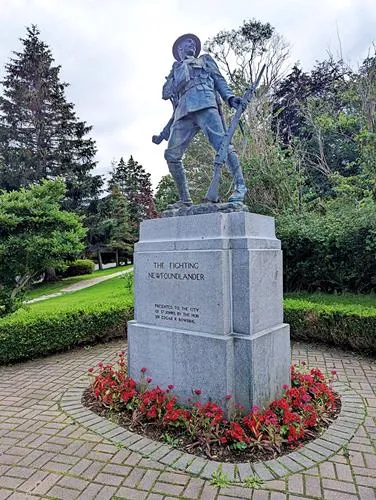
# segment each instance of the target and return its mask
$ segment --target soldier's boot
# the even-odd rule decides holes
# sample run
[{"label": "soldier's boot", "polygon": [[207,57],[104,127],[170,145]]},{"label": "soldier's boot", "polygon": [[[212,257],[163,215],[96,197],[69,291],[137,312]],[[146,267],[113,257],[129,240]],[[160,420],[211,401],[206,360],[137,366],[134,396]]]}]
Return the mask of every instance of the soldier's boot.
[{"label": "soldier's boot", "polygon": [[168,208],[171,209],[191,206],[193,203],[190,195],[185,173],[183,166],[182,161],[173,162],[169,161],[167,162],[170,173],[174,180],[177,187],[178,192],[180,200],[172,205],[168,205]]},{"label": "soldier's boot", "polygon": [[238,155],[230,145],[228,154],[227,163],[228,167],[233,178],[235,190],[234,191],[228,200],[228,202],[243,202],[247,189],[239,161]]}]

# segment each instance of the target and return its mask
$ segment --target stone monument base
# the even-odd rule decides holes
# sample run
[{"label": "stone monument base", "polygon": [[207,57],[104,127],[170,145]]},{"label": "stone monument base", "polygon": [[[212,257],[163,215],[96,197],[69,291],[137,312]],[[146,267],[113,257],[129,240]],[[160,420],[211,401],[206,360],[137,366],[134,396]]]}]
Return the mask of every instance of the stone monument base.
[{"label": "stone monument base", "polygon": [[135,251],[135,320],[128,323],[129,376],[139,380],[141,368],[146,368],[153,385],[158,385],[165,390],[170,383],[183,403],[193,396],[195,388],[202,391],[201,401],[211,400],[226,409],[226,396],[231,395],[233,401],[249,409],[253,406],[263,407],[281,395],[283,385],[290,383],[290,351],[289,328],[283,321],[282,296],[282,263],[280,245],[274,234],[274,222],[272,218],[241,211],[232,213],[219,212],[200,215],[177,216],[145,221],[141,224],[140,239]]},{"label": "stone monument base", "polygon": [[236,403],[249,409],[253,406],[262,407],[281,395],[283,384],[290,384],[289,372],[290,360],[289,326],[285,325],[261,332],[254,337],[245,338],[241,335],[216,335],[138,324],[134,321],[129,323],[128,330],[130,376],[139,379],[141,368],[147,367],[147,375],[151,377],[153,386],[157,385],[164,389],[170,384],[174,384],[174,391],[183,403],[191,398],[196,388],[202,390],[202,400],[210,399],[224,408],[226,404],[226,395],[231,395]]}]

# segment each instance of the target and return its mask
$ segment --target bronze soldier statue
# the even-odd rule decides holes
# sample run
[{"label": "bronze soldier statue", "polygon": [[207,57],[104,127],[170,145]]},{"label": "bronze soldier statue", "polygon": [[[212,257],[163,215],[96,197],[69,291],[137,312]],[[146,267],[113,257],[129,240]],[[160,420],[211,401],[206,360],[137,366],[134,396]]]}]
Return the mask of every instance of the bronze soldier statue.
[{"label": "bronze soldier statue", "polygon": [[[182,160],[184,154],[195,134],[201,129],[217,153],[220,149],[222,142],[226,133],[218,102],[218,94],[230,107],[240,108],[246,105],[241,97],[234,95],[212,57],[208,54],[199,55],[201,50],[201,43],[198,37],[192,34],[184,34],[175,41],[172,51],[176,59],[163,87],[162,98],[166,100],[170,99],[173,103],[174,111],[172,118],[160,134],[152,138],[153,142],[158,144],[164,140],[168,140],[168,146],[164,154],[170,172],[176,184],[180,200],[172,208],[178,208],[192,205],[192,200],[190,195]],[[242,202],[247,191],[238,157],[232,145],[228,144],[226,154],[226,161],[234,182],[234,191],[228,201],[233,202]],[[217,189],[210,189],[204,201],[211,202],[219,202]]]}]

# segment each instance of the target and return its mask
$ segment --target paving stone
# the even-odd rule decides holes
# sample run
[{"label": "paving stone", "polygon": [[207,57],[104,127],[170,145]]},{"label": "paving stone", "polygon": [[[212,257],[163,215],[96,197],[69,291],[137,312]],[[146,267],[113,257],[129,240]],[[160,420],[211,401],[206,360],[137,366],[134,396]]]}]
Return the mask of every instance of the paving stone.
[{"label": "paving stone", "polygon": [[376,500],[376,489],[360,486],[358,488],[359,496],[361,500]]},{"label": "paving stone", "polygon": [[324,477],[332,479],[336,479],[336,474],[334,464],[330,462],[324,462],[319,465],[319,467],[320,473],[322,477]]},{"label": "paving stone", "polygon": [[21,478],[26,479],[30,477],[33,473],[33,470],[25,467],[13,467],[9,468],[7,467],[2,470],[1,466],[0,469],[0,476],[5,474],[16,478]]},{"label": "paving stone", "polygon": [[263,491],[257,490],[253,492],[252,500],[268,500],[270,497],[270,493],[266,491]]},{"label": "paving stone", "polygon": [[166,495],[182,496],[181,495],[184,489],[184,487],[180,485],[174,484],[164,483],[159,481],[158,480],[153,487],[152,491],[158,493]]},{"label": "paving stone", "polygon": [[285,490],[286,486],[284,481],[280,480],[271,480],[273,481],[268,481],[264,483],[263,488],[271,490]]},{"label": "paving stone", "polygon": [[219,489],[218,487],[212,485],[208,482],[205,482],[201,494],[200,500],[215,500],[217,496]]},{"label": "paving stone", "polygon": [[146,472],[146,470],[138,468],[134,468],[123,482],[122,484],[125,486],[130,487],[137,487],[139,482],[141,481],[144,476]]},{"label": "paving stone", "polygon": [[103,469],[104,474],[105,473],[118,475],[123,477],[124,478],[132,471],[131,467],[125,465],[121,465],[110,463],[111,464],[107,464]]},{"label": "paving stone", "polygon": [[183,492],[183,498],[196,499],[197,499],[201,498],[200,495],[204,485],[204,481],[202,479],[196,478],[190,478],[188,483],[186,487]]},{"label": "paving stone", "polygon": [[288,478],[288,491],[290,492],[303,494],[304,492],[304,487],[303,476],[300,474],[294,474]]},{"label": "paving stone", "polygon": [[77,498],[77,500],[94,500],[98,498],[98,494],[101,489],[102,489],[102,485],[101,484],[91,483]]},{"label": "paving stone", "polygon": [[241,499],[242,498],[251,498],[252,492],[252,490],[245,487],[233,485],[229,485],[231,486],[221,488],[220,491],[220,495],[221,495],[233,498]]},{"label": "paving stone", "polygon": [[313,467],[311,466],[315,465],[315,462],[307,457],[298,452],[294,452],[290,454],[289,455],[290,458],[306,468]]},{"label": "paving stone", "polygon": [[147,470],[145,474],[142,478],[138,485],[138,489],[147,491],[150,490],[160,475],[160,471],[154,470]]},{"label": "paving stone", "polygon": [[351,469],[349,465],[341,464],[336,464],[335,467],[337,474],[338,479],[344,481],[352,482],[353,478]]},{"label": "paving stone", "polygon": [[[116,497],[128,500],[143,500],[147,498],[151,498],[150,496],[148,497],[148,493],[143,491],[141,491],[126,487],[120,487],[116,492]],[[163,499],[163,496],[160,496],[160,499]]]},{"label": "paving stone", "polygon": [[337,480],[327,479],[324,478],[322,481],[323,488],[326,489],[332,489],[341,492],[356,493],[356,489],[354,484]]},{"label": "paving stone", "polygon": [[273,474],[270,471],[263,463],[260,462],[252,464],[252,467],[254,471],[256,476],[265,481],[269,480],[273,480],[274,478]]},{"label": "paving stone", "polygon": [[252,467],[250,463],[239,463],[238,465],[237,463],[238,479],[242,482],[243,482],[248,478],[254,475],[254,472]]},{"label": "paving stone", "polygon": [[[206,468],[209,461],[174,450],[160,443],[151,442],[105,420],[80,406],[81,396],[87,380],[79,380],[87,366],[94,365],[100,359],[111,361],[123,345],[122,341],[92,348],[90,352],[81,349],[10,367],[0,367],[0,442],[5,453],[0,454],[0,481],[13,481],[12,486],[0,484],[0,498],[18,498],[49,497],[109,500],[113,497],[159,500],[178,497],[193,499],[247,498],[275,500],[289,495],[289,500],[306,497],[344,500],[354,498],[361,500],[375,500],[376,477],[376,364],[360,356],[355,357],[338,349],[328,349],[301,343],[295,345],[294,359],[307,359],[311,365],[326,369],[335,366],[346,394],[343,398],[345,417],[340,416],[322,437],[300,450],[270,462],[286,468],[286,482],[269,477],[261,490],[249,490],[238,484],[221,490],[200,478],[193,478],[190,474],[199,474],[202,464]],[[237,480],[256,475],[253,466],[270,474],[270,470],[261,463],[254,466],[237,464]],[[77,389],[67,392],[62,404],[85,422],[85,427],[73,421],[59,409],[57,404],[63,392],[69,385]],[[151,458],[143,458],[142,454],[116,446],[117,441],[140,449]],[[349,439],[349,458],[344,457],[340,444]],[[223,470],[233,475],[234,465],[224,464]],[[171,487],[170,491],[155,491],[156,484],[165,489]],[[176,473],[176,467],[187,469],[189,473]],[[368,406],[368,416],[364,416],[364,400]],[[176,460],[174,464],[159,462],[164,457],[169,462]],[[180,485],[173,479],[175,474],[179,479]],[[116,484],[99,483],[100,480]],[[363,400],[353,391],[358,391]],[[171,457],[170,452],[179,454]],[[316,460],[321,461],[318,469]],[[108,439],[102,436],[106,431]]]},{"label": "paving stone", "polygon": [[114,496],[116,491],[116,487],[110,486],[103,486],[97,495],[96,499],[97,498],[99,500],[112,500]]},{"label": "paving stone", "polygon": [[159,481],[185,486],[189,479],[189,476],[185,474],[180,473],[168,472],[164,472],[160,474]]},{"label": "paving stone", "polygon": [[186,467],[186,472],[193,474],[199,474],[204,468],[208,462],[209,461],[200,457],[197,457],[193,459],[193,460],[187,468]]},{"label": "paving stone", "polygon": [[336,491],[332,490],[328,490],[324,489],[323,492],[323,497],[321,497],[325,500],[357,500],[359,497],[356,495]]},{"label": "paving stone", "polygon": [[305,468],[303,465],[299,464],[293,460],[287,455],[280,457],[278,459],[279,462],[292,472],[297,472],[301,471]]},{"label": "paving stone", "polygon": [[264,464],[270,469],[271,469],[274,474],[277,478],[286,476],[290,471],[284,467],[282,463],[278,460],[269,460]]},{"label": "paving stone", "polygon": [[78,494],[76,490],[65,488],[58,486],[54,486],[48,493],[49,498],[50,497],[55,497],[59,499],[69,500],[73,500],[77,498]]},{"label": "paving stone", "polygon": [[[182,470],[186,470],[187,467],[192,463],[193,459],[190,455],[186,454],[183,454],[174,464],[174,468]],[[202,473],[205,471],[202,471],[201,474],[202,476]]]},{"label": "paving stone", "polygon": [[[88,481],[86,481],[82,479],[76,478],[69,476],[65,476],[59,481],[59,485],[70,488],[79,490],[80,491],[84,490],[89,484]],[[100,482],[102,481],[97,481]]]}]

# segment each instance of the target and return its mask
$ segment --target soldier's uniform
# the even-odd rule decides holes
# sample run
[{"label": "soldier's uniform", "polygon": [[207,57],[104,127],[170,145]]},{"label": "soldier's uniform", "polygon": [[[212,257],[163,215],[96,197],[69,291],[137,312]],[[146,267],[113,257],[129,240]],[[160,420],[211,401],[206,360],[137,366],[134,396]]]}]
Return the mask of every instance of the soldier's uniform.
[{"label": "soldier's uniform", "polygon": [[[171,99],[174,105],[174,114],[167,148],[165,152],[165,158],[168,164],[169,170],[177,185],[181,202],[188,204],[192,203],[189,192],[182,163],[182,157],[193,137],[201,129],[215,150],[219,149],[225,132],[222,118],[218,107],[217,94],[228,103],[230,98],[235,97],[212,57],[208,53],[197,57],[188,57],[183,60],[174,63],[172,69],[165,82],[162,94],[163,99]],[[231,145],[228,152],[227,164],[235,182],[235,191],[229,201],[238,201],[240,190],[243,198],[246,190],[238,158]]]}]

